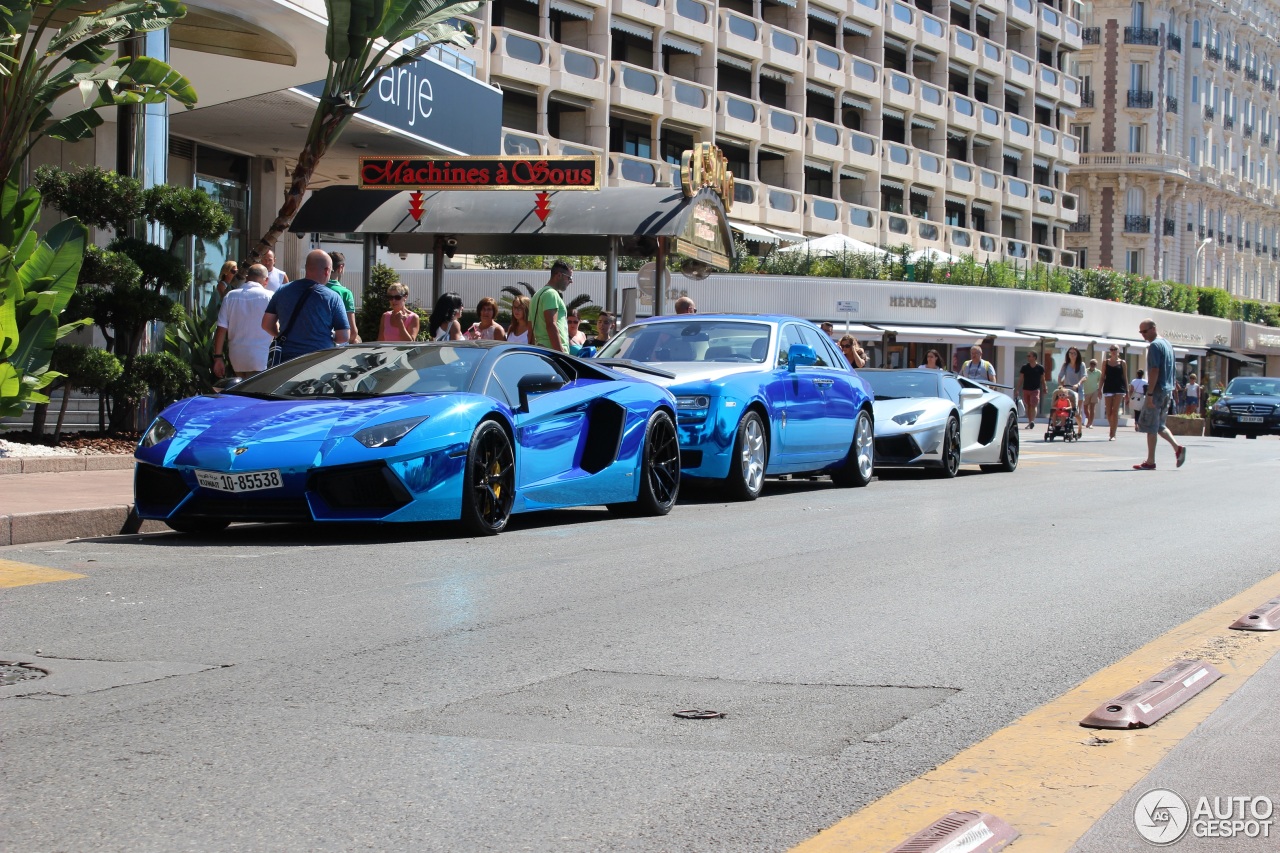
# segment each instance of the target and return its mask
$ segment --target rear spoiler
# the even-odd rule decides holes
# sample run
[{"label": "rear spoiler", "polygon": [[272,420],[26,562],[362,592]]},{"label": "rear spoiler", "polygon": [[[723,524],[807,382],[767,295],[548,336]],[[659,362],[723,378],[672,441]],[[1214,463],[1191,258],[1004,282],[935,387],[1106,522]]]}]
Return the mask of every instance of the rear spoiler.
[{"label": "rear spoiler", "polygon": [[591,363],[605,365],[609,367],[621,368],[671,379],[676,378],[676,374],[650,365],[629,359],[615,358],[606,358],[602,359],[591,359]]}]

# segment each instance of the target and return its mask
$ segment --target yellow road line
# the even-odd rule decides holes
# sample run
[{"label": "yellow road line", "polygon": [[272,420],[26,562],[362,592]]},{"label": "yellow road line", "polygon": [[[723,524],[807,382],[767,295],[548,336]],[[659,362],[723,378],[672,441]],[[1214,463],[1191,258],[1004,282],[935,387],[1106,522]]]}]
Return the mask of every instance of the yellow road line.
[{"label": "yellow road line", "polygon": [[[1227,628],[1237,617],[1280,592],[1279,573],[1181,625],[1085,681],[1061,697],[1037,709],[940,766],[874,802],[794,848],[793,853],[863,852],[886,851],[953,810],[975,809],[990,812],[1018,829],[1023,835],[1009,848],[1046,853],[1068,850],[1130,789],[1280,649],[1280,633],[1239,632]],[[1078,721],[1107,700],[1144,681],[1177,659],[1206,659],[1222,670],[1224,678],[1148,730],[1093,730],[1080,727]],[[1113,741],[1098,745],[1094,737]]]},{"label": "yellow road line", "polygon": [[87,575],[50,568],[16,562],[0,559],[0,588],[5,588],[83,578]]}]

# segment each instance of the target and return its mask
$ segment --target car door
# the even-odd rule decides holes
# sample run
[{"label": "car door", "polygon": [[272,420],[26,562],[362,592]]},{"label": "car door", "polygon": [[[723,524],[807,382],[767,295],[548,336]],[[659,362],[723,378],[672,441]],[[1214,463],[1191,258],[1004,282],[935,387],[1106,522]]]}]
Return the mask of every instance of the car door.
[{"label": "car door", "polygon": [[[541,354],[524,351],[505,354],[494,364],[485,391],[486,395],[505,401],[514,412],[515,426],[517,495],[527,504],[531,501],[544,506],[566,506],[580,503],[585,479],[591,476],[577,465],[586,426],[586,413],[589,403],[601,395],[599,382],[576,384],[566,370],[552,358]],[[530,395],[527,410],[520,409],[518,382],[526,376],[556,374],[568,383],[561,390]]]},{"label": "car door", "polygon": [[[943,379],[944,386],[947,390],[947,396],[957,403],[961,420],[961,445],[962,453],[969,451],[977,445],[981,433],[983,410],[985,406],[986,394],[981,386],[963,379],[958,379],[948,376]],[[971,392],[975,390],[983,393],[975,395]],[[966,389],[971,393],[965,394]]]},{"label": "car door", "polygon": [[800,329],[803,341],[814,350],[818,360],[813,366],[804,369],[812,374],[814,385],[820,399],[821,409],[816,450],[827,462],[835,462],[846,457],[852,444],[857,412],[854,397],[852,375],[843,356],[837,351],[828,337],[816,328],[801,325]]},{"label": "car door", "polygon": [[[773,383],[783,393],[773,395],[783,401],[778,418],[780,452],[778,461],[783,465],[794,468],[814,463],[822,458],[824,438],[824,397],[817,384],[818,372],[814,367],[800,366],[793,372],[789,370],[787,359],[789,350],[792,345],[805,343],[800,324],[786,323],[781,326],[776,366]],[[824,374],[821,379],[831,378]]]}]

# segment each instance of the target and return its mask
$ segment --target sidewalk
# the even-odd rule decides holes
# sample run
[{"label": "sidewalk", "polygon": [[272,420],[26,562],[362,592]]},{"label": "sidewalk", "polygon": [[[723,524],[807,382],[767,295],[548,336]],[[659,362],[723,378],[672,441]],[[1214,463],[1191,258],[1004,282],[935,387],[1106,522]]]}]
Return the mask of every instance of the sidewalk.
[{"label": "sidewalk", "polygon": [[133,503],[133,458],[128,456],[0,458],[0,546],[119,534]]}]

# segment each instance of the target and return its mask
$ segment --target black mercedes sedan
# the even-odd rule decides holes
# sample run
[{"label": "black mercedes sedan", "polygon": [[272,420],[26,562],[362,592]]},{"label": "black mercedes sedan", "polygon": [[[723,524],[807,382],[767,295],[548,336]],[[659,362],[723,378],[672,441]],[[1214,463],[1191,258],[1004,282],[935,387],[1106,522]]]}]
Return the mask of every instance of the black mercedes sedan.
[{"label": "black mercedes sedan", "polygon": [[1253,377],[1239,376],[1231,381],[1221,396],[1213,405],[1210,414],[1209,435],[1223,437],[1234,437],[1240,433],[1254,439],[1259,435],[1280,435],[1280,379],[1268,377]]}]

